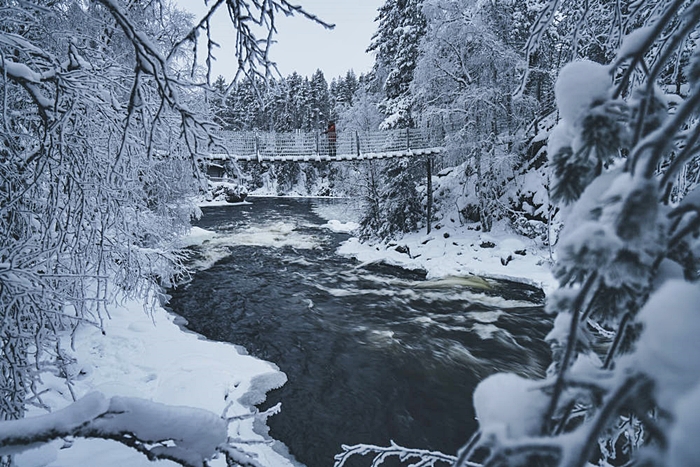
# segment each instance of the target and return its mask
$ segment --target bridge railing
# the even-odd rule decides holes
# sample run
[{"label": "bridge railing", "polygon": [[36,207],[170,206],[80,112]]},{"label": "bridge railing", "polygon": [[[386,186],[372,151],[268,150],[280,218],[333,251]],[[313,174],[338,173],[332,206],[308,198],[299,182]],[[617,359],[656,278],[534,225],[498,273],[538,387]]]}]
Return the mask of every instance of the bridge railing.
[{"label": "bridge railing", "polygon": [[315,157],[330,156],[337,158],[354,158],[365,155],[379,155],[442,146],[442,141],[423,129],[398,129],[393,130],[370,132],[346,131],[338,131],[335,136],[335,143],[328,135],[321,132],[235,132],[225,131],[220,134],[223,144],[231,156],[240,158],[266,160],[311,159]]}]

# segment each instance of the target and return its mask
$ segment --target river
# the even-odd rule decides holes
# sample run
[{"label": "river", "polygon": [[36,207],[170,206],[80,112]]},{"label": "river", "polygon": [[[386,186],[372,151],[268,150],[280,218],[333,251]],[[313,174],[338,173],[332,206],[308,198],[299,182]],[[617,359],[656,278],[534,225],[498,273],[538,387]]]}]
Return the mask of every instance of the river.
[{"label": "river", "polygon": [[519,283],[469,280],[427,281],[424,273],[378,264],[363,265],[334,253],[349,234],[334,232],[323,226],[334,211],[343,217],[347,202],[317,199],[254,198],[250,204],[203,208],[203,216],[197,226],[217,232],[217,237],[192,250],[190,264],[196,271],[189,281],[170,291],[169,309],[188,320],[188,328],[211,339],[239,344],[254,356],[276,363],[289,379],[285,386],[269,393],[265,408],[282,401],[282,411],[268,420],[271,436],[285,443],[298,461],[310,467],[331,466],[342,444],[365,443],[387,445],[391,440],[406,446],[455,453],[477,428],[470,397],[478,381],[499,370],[540,377],[549,362],[549,350],[542,340],[552,324],[542,310],[543,293],[538,289]]}]

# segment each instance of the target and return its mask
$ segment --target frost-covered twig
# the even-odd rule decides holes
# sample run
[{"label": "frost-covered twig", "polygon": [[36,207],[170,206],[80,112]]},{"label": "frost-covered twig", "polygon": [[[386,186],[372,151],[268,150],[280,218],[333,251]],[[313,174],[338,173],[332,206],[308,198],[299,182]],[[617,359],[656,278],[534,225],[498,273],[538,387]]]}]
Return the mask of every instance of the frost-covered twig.
[{"label": "frost-covered twig", "polygon": [[[335,460],[334,467],[343,467],[350,458],[357,455],[361,456],[370,455],[374,455],[371,466],[376,467],[384,463],[388,458],[393,457],[397,458],[402,464],[412,467],[432,467],[439,464],[443,464],[452,465],[457,459],[456,457],[439,452],[419,449],[414,449],[402,447],[391,441],[390,446],[386,447],[365,444],[351,445],[353,446],[342,445],[343,452],[335,455]],[[479,464],[469,462],[463,465],[467,467],[479,467]]]},{"label": "frost-covered twig", "polygon": [[256,460],[251,453],[248,453],[230,444],[219,446],[218,450],[225,455],[228,465],[236,465],[242,467],[266,467]]},{"label": "frost-covered twig", "polygon": [[[576,299],[572,305],[572,313],[566,349],[563,357],[559,365],[556,379],[548,408],[544,416],[545,424],[552,422],[559,404],[559,400],[565,388],[566,375],[574,355],[574,351],[578,343],[578,329],[584,305],[590,299],[589,295],[598,281],[598,273],[592,272],[577,294]],[[549,429],[553,428],[550,425]]]}]

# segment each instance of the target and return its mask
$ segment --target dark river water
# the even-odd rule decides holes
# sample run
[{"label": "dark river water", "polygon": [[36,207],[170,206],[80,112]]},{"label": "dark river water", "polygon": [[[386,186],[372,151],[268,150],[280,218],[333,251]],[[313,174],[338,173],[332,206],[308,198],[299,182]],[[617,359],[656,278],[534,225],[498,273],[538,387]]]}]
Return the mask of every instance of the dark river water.
[{"label": "dark river water", "polygon": [[[340,243],[350,236],[323,228],[329,211],[345,215],[343,201],[308,199],[253,198],[250,204],[206,208],[198,226],[217,232],[216,238],[193,250],[191,264],[197,271],[189,282],[169,291],[171,310],[187,319],[189,328],[213,340],[227,341],[245,347],[252,355],[276,363],[289,379],[285,386],[269,393],[264,408],[282,401],[282,411],[268,420],[271,436],[285,443],[298,461],[310,467],[331,466],[342,445],[362,443],[388,445],[391,440],[405,446],[455,453],[477,428],[471,399],[476,383],[494,372],[507,371],[525,375],[541,375],[549,362],[549,350],[542,340],[552,325],[542,310],[543,293],[538,289],[517,283],[489,281],[484,283],[465,280],[427,281],[421,271],[409,271],[381,264],[364,265],[334,253]],[[371,459],[356,458],[357,465],[371,465]]]}]

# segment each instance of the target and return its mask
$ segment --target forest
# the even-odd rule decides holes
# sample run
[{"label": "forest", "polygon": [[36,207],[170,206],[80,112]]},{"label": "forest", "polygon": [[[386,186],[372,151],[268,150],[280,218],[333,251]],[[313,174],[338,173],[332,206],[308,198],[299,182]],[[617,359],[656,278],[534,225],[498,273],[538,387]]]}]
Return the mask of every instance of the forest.
[{"label": "forest", "polygon": [[[0,4],[0,91],[2,97],[0,167],[0,465],[13,465],[14,454],[56,438],[80,437],[113,439],[142,452],[151,460],[168,459],[184,465],[204,465],[219,455],[230,465],[260,465],[226,440],[226,421],[213,414],[180,412],[130,399],[88,397],[38,423],[25,416],[30,407],[44,407],[42,378],[51,373],[70,389],[74,376],[62,343],[85,325],[100,328],[109,317],[108,305],[129,298],[143,299],[147,309],[163,300],[163,289],[188,272],[177,241],[199,212],[194,200],[208,189],[200,160],[221,142],[220,131],[320,131],[333,119],[343,131],[426,127],[443,134],[445,151],[432,160],[434,190],[427,190],[424,159],[399,159],[368,164],[287,166],[242,165],[233,169],[255,190],[266,172],[285,190],[317,195],[298,180],[326,179],[327,195],[362,196],[366,208],[360,229],[361,239],[382,241],[425,227],[427,206],[434,205],[434,221],[454,215],[464,228],[488,232],[498,223],[550,247],[558,289],[546,299],[555,325],[547,337],[553,362],[540,381],[500,372],[481,381],[473,397],[480,429],[455,456],[396,446],[345,446],[335,462],[339,467],[360,455],[371,466],[393,457],[410,466],[694,466],[699,458],[700,387],[698,289],[700,217],[699,174],[700,48],[700,1],[689,0],[387,0],[378,12],[376,34],[367,49],[377,57],[369,74],[325,78],[321,69],[311,77],[275,75],[269,53],[277,16],[295,14],[323,24],[321,19],[286,0],[216,0],[204,18],[195,18],[165,1],[78,0],[7,0]],[[210,64],[217,47],[210,30],[212,15],[227,15],[236,34],[237,76],[212,78]],[[143,423],[175,416],[176,423]],[[441,185],[449,174],[460,183]]]}]

